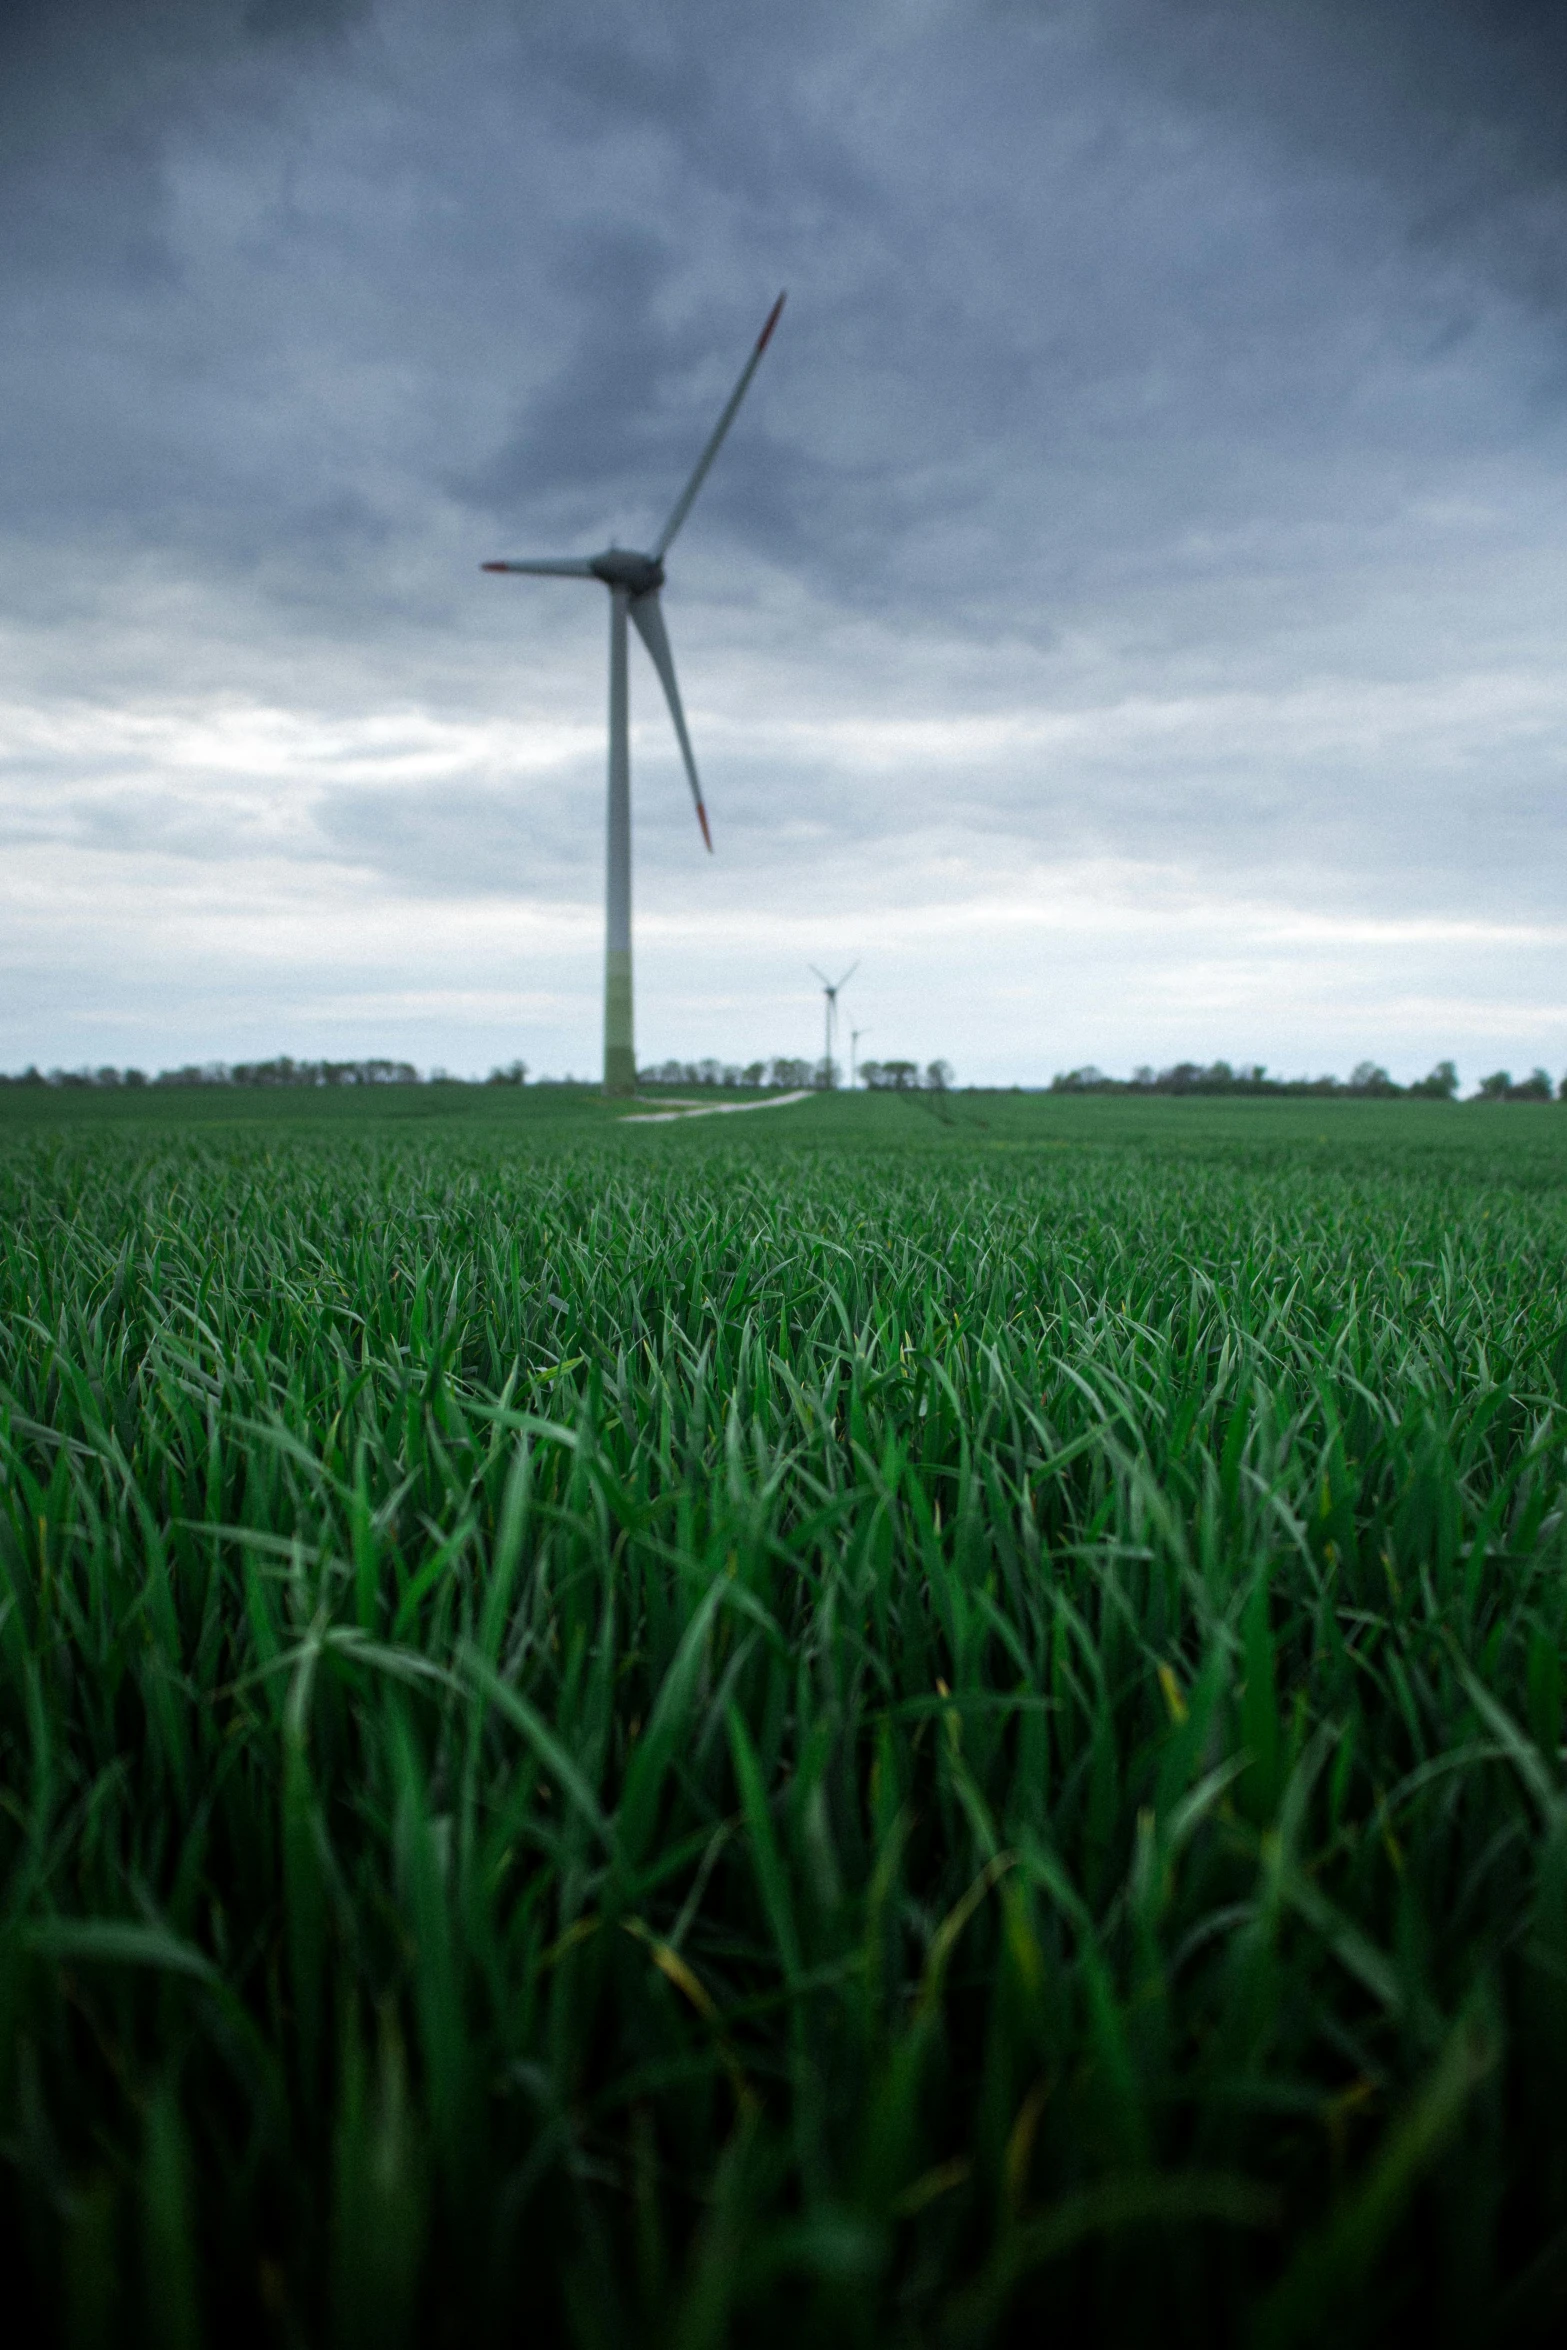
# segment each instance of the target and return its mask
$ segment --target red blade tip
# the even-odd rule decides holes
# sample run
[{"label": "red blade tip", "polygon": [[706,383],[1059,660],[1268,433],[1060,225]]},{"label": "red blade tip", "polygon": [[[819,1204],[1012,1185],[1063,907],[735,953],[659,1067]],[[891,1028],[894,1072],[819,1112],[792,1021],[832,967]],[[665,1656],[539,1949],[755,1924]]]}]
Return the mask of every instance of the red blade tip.
[{"label": "red blade tip", "polygon": [[481,564],[481,569],[486,572],[497,573],[503,573],[509,569],[509,565],[503,561],[487,561]]},{"label": "red blade tip", "polygon": [[786,294],[781,292],[770,313],[759,338],[757,349],[758,355],[765,349],[771,337],[785,302]]},{"label": "red blade tip", "polygon": [[699,801],[697,805],[697,813],[701,829],[708,852],[712,854],[713,848],[708,822],[704,805]]}]

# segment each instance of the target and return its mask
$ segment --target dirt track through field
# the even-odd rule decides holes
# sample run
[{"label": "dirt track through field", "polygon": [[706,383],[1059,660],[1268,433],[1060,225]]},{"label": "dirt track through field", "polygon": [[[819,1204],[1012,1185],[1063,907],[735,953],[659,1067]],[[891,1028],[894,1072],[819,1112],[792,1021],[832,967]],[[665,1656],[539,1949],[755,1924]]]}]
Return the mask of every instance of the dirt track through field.
[{"label": "dirt track through field", "polygon": [[716,1115],[735,1114],[788,1106],[811,1098],[811,1090],[800,1090],[756,1101],[705,1105],[682,1105],[656,1111],[634,1113],[619,1121],[623,1123],[658,1123]]}]

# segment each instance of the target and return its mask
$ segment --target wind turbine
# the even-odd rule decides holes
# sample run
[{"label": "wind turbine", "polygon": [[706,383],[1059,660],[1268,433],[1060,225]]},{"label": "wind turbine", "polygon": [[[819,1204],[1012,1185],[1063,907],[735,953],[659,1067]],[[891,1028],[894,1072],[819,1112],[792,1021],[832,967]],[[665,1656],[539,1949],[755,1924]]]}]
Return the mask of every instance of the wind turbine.
[{"label": "wind turbine", "polygon": [[825,999],[825,1037],[824,1084],[830,1089],[833,1083],[833,1051],[837,1014],[837,996],[859,966],[857,962],[836,982],[832,982],[814,965],[810,966],[823,988]]},{"label": "wind turbine", "polygon": [[611,593],[604,1034],[604,1091],[613,1097],[633,1094],[636,1082],[631,947],[631,886],[627,641],[628,614],[644,643],[663,686],[708,853],[713,847],[659,599],[665,580],[664,557],[681,528],[730,427],[776,325],[786,297],[780,293],[719,420],[653,548],[645,553],[612,547],[588,557],[497,560],[482,564],[484,571],[599,580]]}]

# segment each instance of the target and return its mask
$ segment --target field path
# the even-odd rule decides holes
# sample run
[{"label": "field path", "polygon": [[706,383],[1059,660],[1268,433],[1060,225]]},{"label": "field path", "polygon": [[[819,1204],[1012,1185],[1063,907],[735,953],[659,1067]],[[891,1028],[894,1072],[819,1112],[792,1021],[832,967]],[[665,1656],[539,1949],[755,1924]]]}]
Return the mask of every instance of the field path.
[{"label": "field path", "polygon": [[658,1123],[717,1115],[738,1114],[788,1106],[811,1098],[814,1089],[804,1089],[751,1102],[704,1105],[684,1105],[655,1111],[634,1113],[619,1121],[625,1123]]}]

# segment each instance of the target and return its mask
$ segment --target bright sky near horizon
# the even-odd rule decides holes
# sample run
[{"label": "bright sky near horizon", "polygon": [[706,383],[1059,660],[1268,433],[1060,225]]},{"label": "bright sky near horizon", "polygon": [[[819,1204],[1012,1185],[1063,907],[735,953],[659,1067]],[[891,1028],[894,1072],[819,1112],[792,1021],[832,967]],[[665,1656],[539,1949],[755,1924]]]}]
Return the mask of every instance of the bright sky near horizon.
[{"label": "bright sky near horizon", "polygon": [[1567,592],[1567,17],[1545,0],[808,0],[785,11],[740,0],[170,0],[155,13],[93,0],[15,0],[0,22],[0,386],[0,1066],[385,1053],[473,1072],[521,1054],[537,1072],[597,1072],[600,1042],[606,597],[596,585],[483,577],[485,557],[647,543],[670,506],[779,287],[790,301],[745,406],[672,556],[665,606],[718,852],[704,856],[652,667],[631,651],[639,1058],[811,1054],[822,1030],[811,965],[861,964],[842,1006],[868,1054],[949,1058],[962,1081],[1040,1082],[1064,1067],[1227,1057],[1296,1072],[1567,1067],[1563,619]]}]

